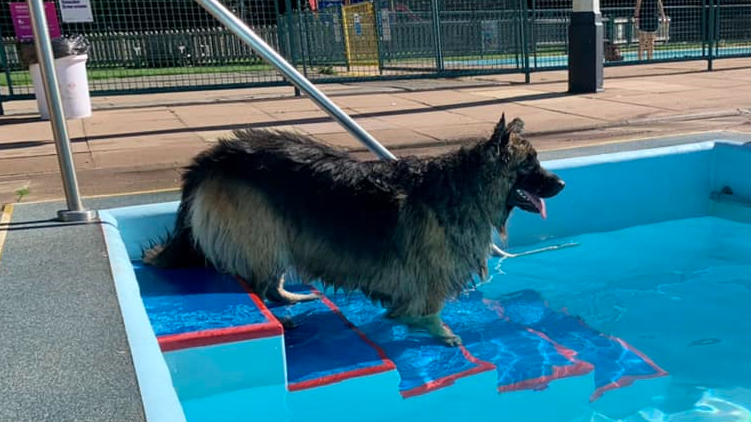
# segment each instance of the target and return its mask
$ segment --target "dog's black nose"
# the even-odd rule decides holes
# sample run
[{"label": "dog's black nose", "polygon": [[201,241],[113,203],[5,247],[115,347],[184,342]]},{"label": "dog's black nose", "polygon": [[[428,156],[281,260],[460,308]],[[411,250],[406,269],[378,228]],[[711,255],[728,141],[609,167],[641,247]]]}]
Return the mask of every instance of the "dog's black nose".
[{"label": "dog's black nose", "polygon": [[565,183],[562,179],[558,178],[556,181],[555,188],[555,194],[557,194],[564,189],[566,184]]},{"label": "dog's black nose", "polygon": [[552,197],[556,195],[565,188],[565,182],[561,179],[557,177],[554,177],[551,182],[547,184],[546,195],[543,197]]}]

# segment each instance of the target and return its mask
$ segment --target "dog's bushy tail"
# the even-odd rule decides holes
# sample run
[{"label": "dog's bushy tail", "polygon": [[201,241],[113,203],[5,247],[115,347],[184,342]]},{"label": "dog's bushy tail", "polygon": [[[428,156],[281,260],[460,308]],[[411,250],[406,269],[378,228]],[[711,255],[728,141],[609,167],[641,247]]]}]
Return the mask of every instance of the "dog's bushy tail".
[{"label": "dog's bushy tail", "polygon": [[148,248],[143,251],[142,258],[145,263],[156,267],[169,268],[189,267],[202,266],[206,265],[206,260],[203,254],[196,246],[186,220],[188,212],[186,204],[181,204],[177,214],[174,230],[166,235],[164,239],[157,244],[153,244]]}]

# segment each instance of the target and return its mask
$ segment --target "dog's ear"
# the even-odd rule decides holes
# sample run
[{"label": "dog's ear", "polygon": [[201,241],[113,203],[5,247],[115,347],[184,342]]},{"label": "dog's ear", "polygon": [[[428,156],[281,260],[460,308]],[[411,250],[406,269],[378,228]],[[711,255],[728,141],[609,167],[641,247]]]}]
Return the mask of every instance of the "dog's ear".
[{"label": "dog's ear", "polygon": [[490,139],[491,143],[495,143],[504,144],[508,142],[508,134],[506,130],[506,126],[505,113],[503,113],[500,120],[496,125],[493,133]]},{"label": "dog's ear", "polygon": [[521,134],[524,128],[524,122],[519,118],[515,118],[506,126],[505,113],[503,113],[501,118],[494,130],[491,141],[498,143],[502,146],[506,145],[509,141],[511,134]]}]

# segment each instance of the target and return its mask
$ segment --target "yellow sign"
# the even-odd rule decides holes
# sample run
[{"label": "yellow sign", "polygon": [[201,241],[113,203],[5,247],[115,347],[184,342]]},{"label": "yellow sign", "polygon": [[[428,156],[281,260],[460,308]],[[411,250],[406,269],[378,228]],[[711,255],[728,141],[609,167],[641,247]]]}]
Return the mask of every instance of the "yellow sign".
[{"label": "yellow sign", "polygon": [[376,22],[374,11],[373,3],[367,2],[357,4],[342,6],[342,16],[344,24],[345,45],[346,57],[349,65],[378,65],[378,52]]}]

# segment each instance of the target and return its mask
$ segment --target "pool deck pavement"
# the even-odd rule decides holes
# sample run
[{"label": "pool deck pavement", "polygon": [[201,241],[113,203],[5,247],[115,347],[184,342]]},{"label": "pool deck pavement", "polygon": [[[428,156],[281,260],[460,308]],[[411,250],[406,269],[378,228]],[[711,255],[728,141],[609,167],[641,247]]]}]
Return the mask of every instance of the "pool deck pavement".
[{"label": "pool deck pavement", "polygon": [[[99,224],[67,225],[53,221],[56,211],[65,207],[49,122],[40,122],[33,101],[5,102],[6,116],[0,116],[0,203],[15,203],[0,214],[0,324],[5,329],[0,339],[0,356],[5,363],[0,369],[0,420],[29,421],[55,420],[138,421],[145,417]],[[596,94],[567,95],[566,72],[533,73],[531,84],[524,84],[522,75],[506,75],[456,79],[399,81],[328,85],[321,88],[395,154],[435,154],[461,145],[452,139],[487,135],[502,112],[526,120],[528,137],[547,159],[719,138],[751,139],[751,59],[715,61],[716,71],[707,73],[705,61],[606,68],[605,91]],[[290,87],[94,98],[95,112],[90,119],[69,122],[81,188],[87,206],[94,209],[176,200],[180,169],[191,157],[233,129],[247,125],[291,129],[310,134],[325,142],[351,149],[363,157],[373,157],[306,98],[294,98]],[[31,192],[19,204],[14,191],[27,186]],[[160,189],[167,191],[138,194],[132,192]]]},{"label": "pool deck pavement", "polygon": [[[437,153],[458,146],[456,139],[488,135],[503,111],[510,118],[518,116],[525,120],[528,137],[539,150],[551,150],[706,131],[751,131],[751,59],[716,60],[715,71],[708,72],[704,61],[609,67],[605,69],[604,92],[571,96],[567,92],[567,71],[533,72],[531,84],[524,84],[523,75],[501,75],[451,79],[406,80],[324,85],[320,88],[396,155]],[[294,130],[312,135],[319,140],[355,151],[364,157],[375,157],[307,98],[295,98],[291,87],[266,88],[92,98],[95,113],[90,118],[68,121],[81,191],[85,196],[178,187],[181,167],[194,155],[235,129],[247,126]],[[49,121],[39,121],[35,100],[5,102],[6,116],[0,116],[0,204],[15,201],[18,188],[29,187],[25,202],[62,197],[58,165]]]}]

